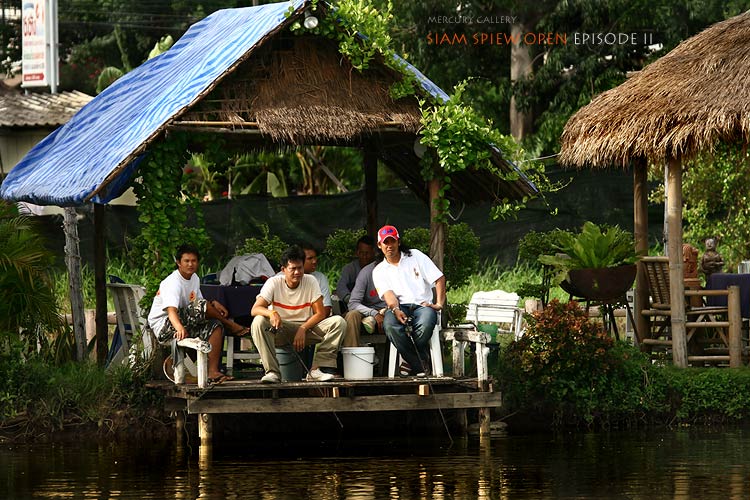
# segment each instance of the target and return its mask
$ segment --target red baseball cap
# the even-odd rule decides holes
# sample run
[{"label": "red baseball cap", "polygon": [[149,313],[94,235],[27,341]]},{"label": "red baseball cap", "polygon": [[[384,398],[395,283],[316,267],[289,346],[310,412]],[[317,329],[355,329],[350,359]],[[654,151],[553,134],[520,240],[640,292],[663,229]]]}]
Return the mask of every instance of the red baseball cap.
[{"label": "red baseball cap", "polygon": [[400,239],[399,233],[395,227],[390,225],[387,225],[380,228],[378,232],[378,244],[383,243],[387,238],[392,237],[390,238]]}]

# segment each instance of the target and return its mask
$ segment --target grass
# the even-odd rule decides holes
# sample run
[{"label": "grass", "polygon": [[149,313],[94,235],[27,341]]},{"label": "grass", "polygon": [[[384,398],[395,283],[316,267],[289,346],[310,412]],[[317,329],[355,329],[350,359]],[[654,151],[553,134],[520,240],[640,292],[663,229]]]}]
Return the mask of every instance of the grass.
[{"label": "grass", "polygon": [[[466,285],[456,288],[447,290],[448,302],[453,304],[469,302],[473,293],[480,291],[503,290],[509,292],[516,292],[523,283],[542,283],[541,270],[522,264],[514,267],[504,266],[493,260],[480,263],[480,271],[472,275]],[[567,300],[567,294],[558,287],[552,287],[550,300],[556,298]],[[520,306],[525,299],[535,297],[520,297]]]}]

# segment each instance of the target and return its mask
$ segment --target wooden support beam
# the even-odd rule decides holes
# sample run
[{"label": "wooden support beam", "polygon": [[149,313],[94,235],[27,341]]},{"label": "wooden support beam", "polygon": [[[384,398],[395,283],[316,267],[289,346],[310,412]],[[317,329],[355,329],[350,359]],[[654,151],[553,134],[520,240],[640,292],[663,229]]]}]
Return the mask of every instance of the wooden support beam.
[{"label": "wooden support beam", "polygon": [[379,228],[378,221],[378,188],[377,184],[378,180],[377,171],[377,152],[371,147],[367,147],[364,151],[365,196],[366,204],[366,214],[367,234],[374,238]]},{"label": "wooden support beam", "polygon": [[106,283],[106,253],[105,230],[105,206],[101,204],[94,204],[94,238],[95,242],[94,255],[95,293],[96,355],[97,362],[100,366],[104,366],[107,357],[109,344],[108,339],[108,322]]},{"label": "wooden support beam", "polygon": [[668,162],[668,197],[667,208],[668,248],[671,307],[671,325],[673,345],[673,364],[678,367],[688,367],[686,330],[685,319],[685,302],[683,272],[682,251],[682,176],[680,159],[670,158]]},{"label": "wooden support beam", "polygon": [[224,399],[197,399],[188,401],[188,413],[192,414],[213,413],[273,413],[277,412],[298,413],[329,412],[397,411],[410,410],[444,410],[499,407],[502,405],[501,393],[491,392],[480,393],[469,393],[433,394],[428,397],[411,394],[370,396],[341,397],[337,398],[311,397],[269,399],[252,398]]},{"label": "wooden support beam", "polygon": [[740,296],[740,286],[729,286],[728,306],[729,326],[728,338],[730,363],[730,367],[734,368],[738,368],[742,366],[742,349],[741,328],[742,324]]},{"label": "wooden support beam", "polygon": [[436,204],[440,198],[441,181],[437,178],[433,178],[428,182],[429,195],[430,217],[430,243],[429,256],[440,270],[444,270],[445,223],[440,223],[438,209]]},{"label": "wooden support beam", "polygon": [[65,260],[68,273],[68,289],[73,321],[73,327],[76,349],[76,360],[82,363],[85,359],[86,339],[84,309],[81,275],[81,265],[80,248],[77,225],[77,216],[74,207],[65,207],[64,212],[64,220],[63,224],[65,237]]},{"label": "wooden support beam", "polygon": [[212,444],[213,424],[213,418],[211,414],[201,413],[198,418],[199,424],[199,431],[200,443],[201,447],[205,446],[209,446]]},{"label": "wooden support beam", "polygon": [[[635,251],[647,256],[648,250],[648,198],[647,165],[643,162],[634,166],[634,227]],[[637,342],[640,344],[647,335],[650,327],[648,317],[644,316],[641,312],[649,307],[647,278],[645,268],[639,264],[637,271],[636,280],[636,290],[634,304],[636,316],[635,326]]]}]

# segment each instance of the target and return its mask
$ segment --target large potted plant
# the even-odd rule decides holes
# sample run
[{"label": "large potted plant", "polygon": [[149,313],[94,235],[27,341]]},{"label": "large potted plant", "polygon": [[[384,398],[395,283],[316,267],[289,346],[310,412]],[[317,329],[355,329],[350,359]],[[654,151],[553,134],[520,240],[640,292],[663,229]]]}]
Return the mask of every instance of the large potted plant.
[{"label": "large potted plant", "polygon": [[560,252],[554,255],[543,255],[539,257],[540,262],[553,267],[556,271],[554,280],[566,291],[572,295],[590,300],[598,300],[605,301],[620,298],[631,287],[636,275],[636,263],[638,256],[635,250],[633,234],[616,226],[607,226],[601,227],[587,220],[579,234],[569,233],[560,233],[555,248]]}]

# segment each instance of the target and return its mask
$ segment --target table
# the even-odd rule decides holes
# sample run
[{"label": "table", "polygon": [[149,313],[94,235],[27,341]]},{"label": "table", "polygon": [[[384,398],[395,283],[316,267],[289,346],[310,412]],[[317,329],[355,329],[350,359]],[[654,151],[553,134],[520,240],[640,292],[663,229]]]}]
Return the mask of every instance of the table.
[{"label": "table", "polygon": [[[706,289],[715,290],[725,290],[730,286],[735,285],[740,287],[740,292],[741,314],[742,318],[750,318],[750,274],[718,273],[714,273],[709,276],[706,285]],[[727,306],[727,296],[713,296],[707,298],[707,305],[712,306]]]},{"label": "table", "polygon": [[217,300],[229,310],[229,316],[236,319],[242,317],[250,317],[252,307],[262,286],[261,284],[255,284],[231,286],[203,284],[200,287],[202,294],[206,300]]}]

